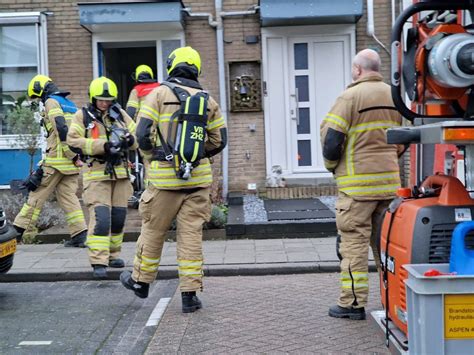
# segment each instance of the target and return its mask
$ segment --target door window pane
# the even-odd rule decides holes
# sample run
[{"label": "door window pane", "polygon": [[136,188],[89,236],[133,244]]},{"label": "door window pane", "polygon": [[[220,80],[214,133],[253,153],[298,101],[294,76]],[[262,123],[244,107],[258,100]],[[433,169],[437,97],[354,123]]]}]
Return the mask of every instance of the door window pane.
[{"label": "door window pane", "polygon": [[301,70],[308,69],[308,48],[307,43],[296,43],[298,44],[294,44],[294,55],[295,69],[297,70]]},{"label": "door window pane", "polygon": [[309,80],[307,75],[303,76],[295,76],[295,86],[298,90],[298,101],[301,102],[305,102],[309,101]]},{"label": "door window pane", "polygon": [[179,40],[162,40],[161,45],[162,43],[162,58],[164,78],[167,78],[167,59],[170,53],[177,48],[181,47],[181,41]]},{"label": "door window pane", "polygon": [[298,166],[310,166],[312,165],[311,160],[312,162],[311,155],[311,141],[309,140],[298,140]]},{"label": "door window pane", "polygon": [[300,108],[299,111],[299,123],[297,126],[297,133],[300,134],[310,134],[310,114],[309,108]]}]

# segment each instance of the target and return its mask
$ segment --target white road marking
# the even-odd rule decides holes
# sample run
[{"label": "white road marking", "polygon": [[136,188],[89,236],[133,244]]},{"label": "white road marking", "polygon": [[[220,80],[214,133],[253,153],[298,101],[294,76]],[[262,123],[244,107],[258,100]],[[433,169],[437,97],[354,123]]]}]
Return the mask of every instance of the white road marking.
[{"label": "white road marking", "polygon": [[148,320],[146,324],[146,326],[154,326],[158,325],[159,322],[169,303],[171,299],[172,298],[161,298],[155,307]]},{"label": "white road marking", "polygon": [[52,343],[52,341],[23,341],[18,344],[19,345],[34,345],[32,346],[39,345],[51,345]]}]

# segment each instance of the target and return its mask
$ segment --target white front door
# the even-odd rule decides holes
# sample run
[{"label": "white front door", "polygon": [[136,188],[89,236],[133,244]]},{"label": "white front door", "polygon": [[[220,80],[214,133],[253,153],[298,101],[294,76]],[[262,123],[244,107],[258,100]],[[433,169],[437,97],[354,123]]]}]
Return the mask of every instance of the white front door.
[{"label": "white front door", "polygon": [[330,176],[324,166],[321,149],[319,128],[321,122],[337,97],[351,81],[351,59],[354,53],[353,42],[354,30],[333,26],[307,26],[303,36],[294,29],[279,34],[271,30],[264,31],[264,59],[265,105],[267,156],[267,172],[274,165],[282,166],[285,176],[293,178],[313,178]]}]

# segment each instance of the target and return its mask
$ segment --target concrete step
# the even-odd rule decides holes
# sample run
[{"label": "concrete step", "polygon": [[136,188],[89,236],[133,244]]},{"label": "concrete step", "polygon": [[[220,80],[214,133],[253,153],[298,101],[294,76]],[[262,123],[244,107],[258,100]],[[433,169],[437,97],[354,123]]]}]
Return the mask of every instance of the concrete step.
[{"label": "concrete step", "polygon": [[289,220],[278,220],[263,222],[256,222],[250,223],[245,221],[244,209],[243,205],[230,205],[229,210],[226,228],[226,233],[227,239],[262,239],[285,238],[303,238],[326,237],[334,237],[338,234],[335,222],[335,218],[307,219]]}]

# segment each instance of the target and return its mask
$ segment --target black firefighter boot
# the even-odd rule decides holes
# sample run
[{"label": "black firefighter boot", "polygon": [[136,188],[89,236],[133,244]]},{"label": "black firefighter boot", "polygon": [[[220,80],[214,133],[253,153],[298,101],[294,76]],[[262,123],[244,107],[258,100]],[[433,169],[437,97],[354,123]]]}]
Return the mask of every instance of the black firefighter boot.
[{"label": "black firefighter boot", "polygon": [[75,236],[70,239],[72,240],[65,241],[64,246],[65,247],[75,247],[84,248],[87,237],[87,230],[81,232]]},{"label": "black firefighter boot", "polygon": [[93,277],[97,279],[103,279],[101,280],[107,279],[107,270],[105,265],[92,265],[93,269]]},{"label": "black firefighter boot", "polygon": [[197,298],[196,293],[197,292],[194,291],[190,292],[183,292],[181,293],[182,299],[182,312],[185,313],[189,313],[194,312],[199,309],[202,308],[202,304],[198,297]]},{"label": "black firefighter boot", "polygon": [[366,315],[364,307],[359,308],[349,307],[351,308],[342,307],[338,305],[337,305],[330,307],[328,314],[330,317],[339,318],[348,318],[352,320],[364,320],[366,317]]},{"label": "black firefighter boot", "polygon": [[132,273],[129,271],[125,271],[120,274],[120,280],[123,286],[128,289],[134,291],[135,295],[141,298],[146,298],[148,297],[149,289],[149,283],[137,282],[132,278]]}]

